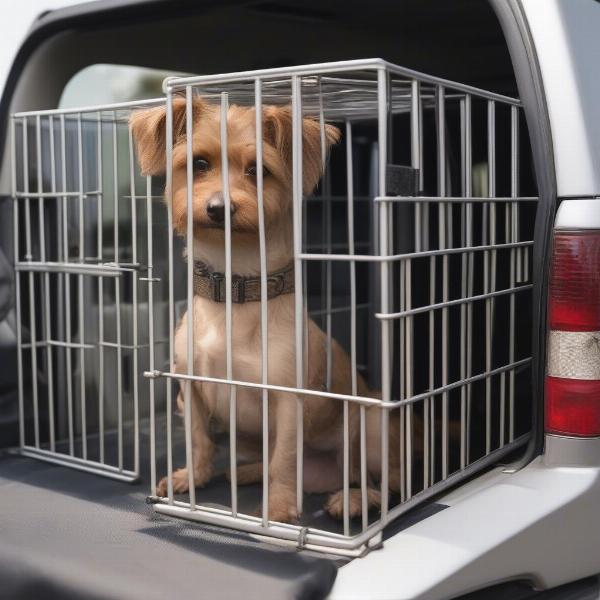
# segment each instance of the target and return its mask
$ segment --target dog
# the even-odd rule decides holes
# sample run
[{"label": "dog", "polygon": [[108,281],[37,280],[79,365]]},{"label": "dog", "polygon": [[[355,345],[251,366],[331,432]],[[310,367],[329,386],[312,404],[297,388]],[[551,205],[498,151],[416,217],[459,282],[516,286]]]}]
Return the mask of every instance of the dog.
[{"label": "dog", "polygon": [[[220,124],[220,107],[196,96],[193,101],[193,240],[185,241],[202,270],[201,281],[208,282],[212,273],[225,272],[225,200],[222,186]],[[227,113],[232,272],[236,278],[258,278],[260,274],[257,191],[255,109],[231,104]],[[267,273],[283,274],[289,279],[293,266],[292,171],[292,107],[267,105],[262,107],[264,216],[267,245]],[[312,395],[303,395],[304,492],[329,493],[325,509],[337,519],[343,516],[342,470],[343,452],[343,401]],[[296,507],[296,418],[297,396],[269,389],[269,520],[294,523],[299,517]],[[213,475],[214,442],[211,436],[211,420],[229,429],[229,386],[205,382],[193,382],[191,409],[193,476],[196,488],[207,485]],[[268,299],[268,382],[275,386],[296,387],[294,294],[287,290]],[[225,303],[198,293],[194,298],[194,374],[219,378],[226,378]],[[250,382],[261,382],[261,309],[258,300],[232,304],[233,379]],[[239,485],[261,482],[262,409],[260,388],[237,387],[237,451],[251,462],[237,466],[237,481]],[[166,107],[134,110],[129,121],[143,175],[157,175],[165,172]],[[175,96],[172,105],[173,138],[171,199],[174,230],[185,239],[187,227],[186,99]],[[302,187],[304,195],[311,195],[322,177],[325,160],[321,151],[321,126],[316,120],[306,117],[302,121]],[[381,408],[370,406],[366,410],[368,489],[368,509],[380,507],[381,495],[375,483],[381,479]],[[306,314],[308,336],[304,376],[306,389],[326,390],[326,336]],[[361,515],[359,409],[356,402],[349,402],[350,466],[350,517]],[[333,339],[331,393],[351,394],[351,364],[345,350]],[[399,419],[393,417],[390,421],[389,479],[391,490],[398,491],[400,485],[399,442]],[[189,314],[183,315],[175,335],[175,373],[187,373],[187,338]],[[172,482],[175,494],[188,491],[188,471],[183,467],[173,472]],[[339,129],[327,123],[324,132],[326,152],[342,138]],[[376,397],[359,374],[357,384],[360,396]],[[165,497],[168,483],[164,477],[158,485],[157,494]],[[177,404],[183,406],[183,382]]]}]

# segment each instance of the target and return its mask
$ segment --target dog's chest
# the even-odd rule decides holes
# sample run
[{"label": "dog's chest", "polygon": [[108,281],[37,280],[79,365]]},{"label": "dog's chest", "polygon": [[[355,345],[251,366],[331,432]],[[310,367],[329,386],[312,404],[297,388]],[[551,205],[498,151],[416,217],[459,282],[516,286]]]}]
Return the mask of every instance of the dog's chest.
[{"label": "dog's chest", "polygon": [[[194,316],[194,370],[197,375],[257,383],[262,382],[262,369],[260,308],[258,303],[234,306],[232,312],[231,343],[231,373],[228,372],[225,305],[201,300],[195,303]],[[268,324],[268,383],[280,385],[293,385],[293,328],[291,319],[287,318],[288,311],[275,310],[271,300]],[[239,428],[251,432],[261,431],[261,389],[238,386],[236,390]],[[202,383],[202,397],[212,415],[225,424],[229,421],[230,385]],[[183,351],[187,344],[186,322],[182,322],[182,326],[178,335],[179,348]]]},{"label": "dog's chest", "polygon": [[195,370],[201,375],[220,378],[228,378],[246,381],[260,381],[260,371],[261,367],[260,354],[260,324],[249,310],[241,314],[235,314],[241,311],[235,311],[232,319],[230,355],[231,372],[229,377],[227,372],[228,362],[228,350],[225,312],[223,304],[218,310],[200,311],[195,315],[194,338],[194,358]]},{"label": "dog's chest", "polygon": [[[227,378],[227,324],[225,303],[216,303],[196,296],[194,307],[193,346],[195,372],[204,376]],[[262,365],[262,348],[260,304],[255,302],[232,306],[230,361],[233,379],[257,383],[261,381]],[[293,297],[289,296],[274,299],[268,302],[268,342],[267,346],[269,377],[272,383],[290,383],[285,364],[294,358],[294,334],[293,313],[287,306]],[[187,352],[188,314],[182,320],[176,336],[176,350],[178,371],[187,363]]]},{"label": "dog's chest", "polygon": [[[231,351],[231,369],[228,374],[227,345],[224,320],[219,318],[197,323],[194,345],[194,353],[195,371],[200,375],[222,379],[231,379],[245,381],[260,381],[260,361],[256,359],[260,354],[260,349],[257,354],[255,334],[245,326],[232,328]],[[202,384],[203,400],[211,413],[217,420],[227,423],[229,418],[231,386],[215,384]],[[238,400],[238,419],[245,427],[250,423],[250,429],[258,428],[260,416],[257,390],[239,387],[234,390]]]}]

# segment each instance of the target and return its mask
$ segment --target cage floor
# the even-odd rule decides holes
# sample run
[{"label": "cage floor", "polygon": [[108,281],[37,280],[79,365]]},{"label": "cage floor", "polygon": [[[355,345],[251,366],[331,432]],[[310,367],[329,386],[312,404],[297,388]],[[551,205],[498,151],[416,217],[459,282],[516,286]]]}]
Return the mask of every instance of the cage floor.
[{"label": "cage floor", "polygon": [[[225,433],[215,434],[216,449],[214,463],[214,475],[211,481],[204,487],[196,489],[196,500],[197,504],[229,509],[231,505],[231,485],[224,474],[229,466],[229,436]],[[303,513],[299,522],[302,526],[322,529],[333,532],[343,534],[343,524],[341,520],[334,519],[323,509],[329,494],[305,494],[304,500]],[[259,517],[262,497],[262,484],[238,485],[238,512]],[[185,465],[185,447],[183,421],[176,417],[173,421],[173,466],[177,468]],[[157,440],[157,481],[166,474],[166,445]],[[360,533],[361,519],[354,519],[351,523],[351,534]],[[164,419],[157,419],[157,431],[165,431]],[[175,499],[188,502],[188,493],[175,495]],[[378,516],[377,511],[370,511],[370,521],[376,520]],[[148,435],[148,431],[144,431],[144,436]]]},{"label": "cage floor", "polygon": [[[211,481],[204,487],[196,489],[196,504],[211,506],[229,510],[231,506],[231,485],[225,474],[226,470],[229,466],[229,437],[226,432],[215,435],[216,448],[214,462],[214,475]],[[312,494],[306,493],[303,500],[303,512],[298,524],[303,526],[322,530],[343,535],[343,520],[331,517],[324,508],[330,493]],[[238,509],[240,513],[256,516],[261,516],[262,484],[238,485]],[[383,534],[384,539],[420,520],[444,508],[445,505],[435,502],[430,502],[385,527]],[[183,420],[178,417],[173,417],[173,461],[174,469],[185,465],[185,446]],[[157,482],[166,474],[166,444],[158,437],[156,446],[157,460]],[[362,519],[358,517],[350,520],[350,535],[358,535],[362,530]],[[380,515],[378,509],[372,509],[369,513],[369,524],[376,522]],[[157,431],[166,431],[166,417],[157,419],[156,427]],[[392,508],[400,502],[400,496],[391,493],[388,507]],[[174,499],[189,502],[188,493],[174,495]],[[147,439],[149,435],[148,423],[142,425],[142,436]],[[146,472],[141,474],[145,477],[149,477]]]}]

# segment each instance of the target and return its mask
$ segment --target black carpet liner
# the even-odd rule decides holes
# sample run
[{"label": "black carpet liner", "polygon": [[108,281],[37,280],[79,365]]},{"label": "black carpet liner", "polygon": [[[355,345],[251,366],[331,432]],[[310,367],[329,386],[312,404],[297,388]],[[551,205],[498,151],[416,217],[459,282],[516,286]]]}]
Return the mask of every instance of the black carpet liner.
[{"label": "black carpet liner", "polygon": [[[338,567],[346,560],[276,546],[227,529],[189,522],[157,514],[145,501],[149,493],[148,424],[143,422],[141,428],[141,482],[128,484],[31,459],[6,454],[0,457],[0,564],[0,598],[132,599],[171,598],[325,598],[334,583]],[[216,476],[207,487],[197,490],[197,502],[228,506],[230,502],[230,485],[223,474],[228,460],[228,435],[221,435],[215,462]],[[326,495],[308,495],[302,524],[341,531],[341,525],[322,510]],[[256,514],[260,505],[261,485],[239,486],[239,511]],[[432,504],[412,513],[386,530],[385,538],[444,507]],[[184,462],[182,426],[174,418],[174,466],[181,466]],[[157,476],[166,472],[165,444],[160,433],[157,437]],[[105,436],[107,461],[114,462],[116,446],[114,432]],[[89,436],[88,455],[92,460],[98,452],[97,437]],[[125,445],[125,467],[131,464],[130,447]],[[159,421],[157,431],[161,432],[164,424]]]},{"label": "black carpet liner", "polygon": [[[120,599],[187,598],[324,598],[333,584],[340,561],[260,542],[242,533],[159,515],[145,501],[148,494],[147,423],[141,429],[142,481],[129,484],[31,459],[3,454],[0,458],[0,598]],[[197,492],[199,502],[229,503],[229,486],[222,475],[216,477],[214,486]],[[259,499],[256,491],[239,489],[243,503],[256,509]],[[88,442],[89,457],[94,458],[98,443],[91,435]],[[109,433],[106,437],[107,460],[111,460],[114,444]],[[176,465],[181,435],[176,424]],[[158,443],[157,450],[159,458],[165,454]],[[125,466],[129,464],[128,451],[125,456]]]}]

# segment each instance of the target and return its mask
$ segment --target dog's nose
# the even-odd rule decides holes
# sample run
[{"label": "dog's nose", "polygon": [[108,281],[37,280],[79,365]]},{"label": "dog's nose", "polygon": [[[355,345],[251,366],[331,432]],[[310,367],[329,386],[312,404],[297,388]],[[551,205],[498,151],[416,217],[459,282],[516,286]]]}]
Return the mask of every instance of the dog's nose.
[{"label": "dog's nose", "polygon": [[[225,200],[222,193],[220,192],[214,194],[209,198],[206,209],[208,217],[214,222],[220,224],[224,223],[225,209]],[[235,213],[235,208],[233,202],[231,202],[231,214]]]},{"label": "dog's nose", "polygon": [[223,195],[220,193],[212,195],[208,201],[207,208],[207,214],[210,219],[215,222],[220,223],[224,222],[224,209],[225,207]]}]

